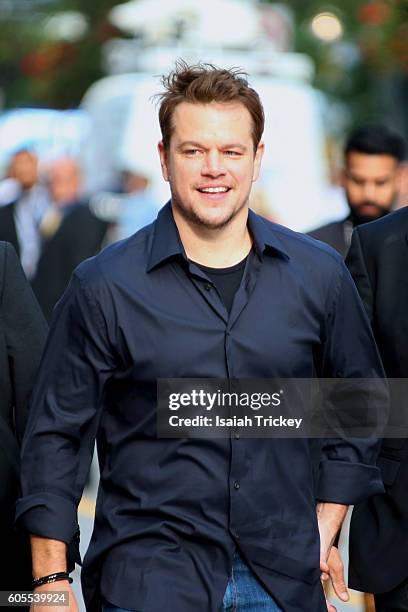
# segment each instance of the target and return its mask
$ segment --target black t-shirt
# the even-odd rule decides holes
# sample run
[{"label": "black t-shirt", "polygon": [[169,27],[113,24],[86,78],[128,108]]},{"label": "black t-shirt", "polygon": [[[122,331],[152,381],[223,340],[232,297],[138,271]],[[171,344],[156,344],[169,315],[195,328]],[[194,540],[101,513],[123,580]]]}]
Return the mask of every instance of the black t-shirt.
[{"label": "black t-shirt", "polygon": [[195,263],[208,277],[216,287],[229,313],[230,313],[235,294],[240,285],[248,256],[239,263],[227,268],[214,268]]}]

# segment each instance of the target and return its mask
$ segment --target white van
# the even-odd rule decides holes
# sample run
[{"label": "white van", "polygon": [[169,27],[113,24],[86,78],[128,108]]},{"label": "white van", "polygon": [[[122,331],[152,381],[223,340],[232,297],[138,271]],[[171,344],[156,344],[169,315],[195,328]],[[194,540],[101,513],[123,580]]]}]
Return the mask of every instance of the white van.
[{"label": "white van", "polygon": [[51,109],[19,108],[20,109],[8,110],[0,113],[0,175],[2,175],[11,157],[17,150],[26,148],[31,149],[37,153],[42,161],[64,155],[78,156],[79,152],[83,147],[88,135],[88,120],[85,112],[77,110],[69,110],[63,111]]}]

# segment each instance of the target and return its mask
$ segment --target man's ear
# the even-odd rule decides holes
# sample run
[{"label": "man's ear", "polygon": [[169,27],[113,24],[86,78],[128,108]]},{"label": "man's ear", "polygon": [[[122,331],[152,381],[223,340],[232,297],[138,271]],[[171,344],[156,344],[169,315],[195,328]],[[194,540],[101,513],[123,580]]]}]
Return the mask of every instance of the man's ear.
[{"label": "man's ear", "polygon": [[399,196],[404,195],[408,193],[408,162],[400,162],[397,172],[397,190]]},{"label": "man's ear", "polygon": [[254,182],[258,179],[260,171],[262,159],[263,157],[265,146],[263,142],[260,142],[255,153],[254,166],[254,168],[252,182]]},{"label": "man's ear", "polygon": [[160,141],[157,146],[159,154],[161,166],[162,174],[164,180],[168,182],[170,180],[170,176],[168,163],[168,159],[167,152],[163,144],[163,141]]}]

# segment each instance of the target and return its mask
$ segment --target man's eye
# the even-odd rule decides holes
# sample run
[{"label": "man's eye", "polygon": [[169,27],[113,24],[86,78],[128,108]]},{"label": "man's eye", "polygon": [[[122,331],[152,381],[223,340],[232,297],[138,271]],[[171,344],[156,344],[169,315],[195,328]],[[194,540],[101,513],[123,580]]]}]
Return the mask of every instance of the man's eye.
[{"label": "man's eye", "polygon": [[227,156],[232,156],[232,157],[236,156],[240,156],[240,153],[237,151],[232,150],[229,150],[225,151],[225,153]]},{"label": "man's eye", "polygon": [[185,154],[191,156],[196,156],[198,155],[200,151],[197,149],[190,149],[185,151]]}]

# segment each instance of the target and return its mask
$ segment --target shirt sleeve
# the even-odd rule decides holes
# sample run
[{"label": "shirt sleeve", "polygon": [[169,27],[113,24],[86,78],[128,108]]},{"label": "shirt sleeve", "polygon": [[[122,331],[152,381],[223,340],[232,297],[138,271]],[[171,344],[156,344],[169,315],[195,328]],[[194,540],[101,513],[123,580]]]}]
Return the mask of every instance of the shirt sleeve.
[{"label": "shirt sleeve", "polygon": [[[379,429],[386,424],[388,412],[388,393],[382,364],[366,314],[353,281],[345,265],[341,263],[335,279],[327,316],[322,366],[322,377],[346,380],[353,379],[379,381],[375,384],[373,412]],[[374,436],[356,437],[345,436],[323,440],[317,492],[317,499],[324,501],[346,504],[355,504],[375,494],[382,493],[384,489],[379,470],[375,465],[381,441]]]},{"label": "shirt sleeve", "polygon": [[101,409],[104,386],[115,369],[115,353],[109,341],[106,318],[89,288],[77,271],[73,276],[67,290],[57,306],[33,395],[29,419],[22,447],[22,472],[21,477],[22,495],[17,504],[16,521],[30,533],[70,543],[77,532],[77,510],[91,462]]}]

